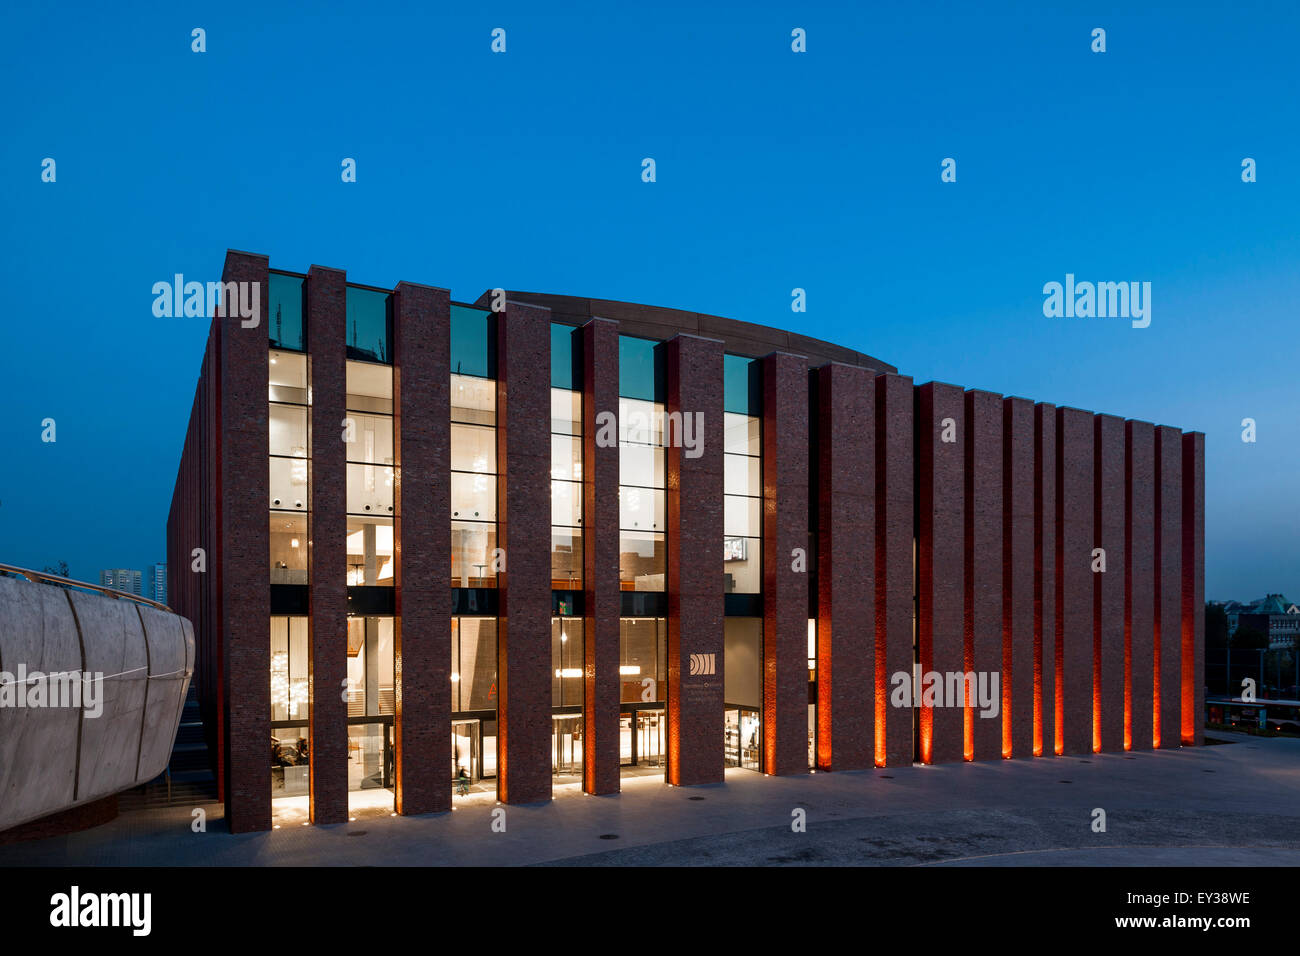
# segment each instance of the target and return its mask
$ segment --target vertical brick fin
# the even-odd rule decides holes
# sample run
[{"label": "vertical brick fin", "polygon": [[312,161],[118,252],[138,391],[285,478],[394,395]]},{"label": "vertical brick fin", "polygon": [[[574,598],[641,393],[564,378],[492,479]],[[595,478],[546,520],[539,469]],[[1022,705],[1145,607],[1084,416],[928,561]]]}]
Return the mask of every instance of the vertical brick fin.
[{"label": "vertical brick fin", "polygon": [[210,534],[217,547],[207,555],[208,572],[199,586],[209,588],[209,602],[219,619],[221,695],[225,701],[239,701],[239,705],[216,711],[224,716],[225,771],[225,814],[232,833],[271,829],[269,741],[270,737],[269,532],[268,332],[269,264],[266,256],[228,252],[222,282],[260,282],[261,317],[257,327],[243,328],[239,317],[214,318],[216,370],[210,365],[214,402],[209,467],[218,472],[216,493],[219,518],[213,517]]},{"label": "vertical brick fin", "polygon": [[584,679],[584,791],[591,794],[617,793],[620,788],[619,718],[621,697],[619,672],[621,595],[619,565],[619,455],[616,426],[605,425],[607,442],[598,445],[603,416],[618,414],[619,367],[618,324],[611,320],[594,318],[582,326],[583,456]]},{"label": "vertical brick fin", "polygon": [[311,452],[308,529],[308,570],[310,586],[309,662],[310,812],[314,824],[344,823],[348,817],[348,753],[347,706],[343,695],[347,673],[346,446],[342,439],[346,409],[346,276],[343,271],[311,266],[307,282]]},{"label": "vertical brick fin", "polygon": [[450,537],[448,532],[450,449],[450,303],[448,291],[402,281],[395,289],[394,334],[394,434],[398,465],[395,499],[396,670],[395,765],[397,813],[409,815],[449,810],[452,804],[446,764],[446,742],[451,720],[450,648]]},{"label": "vertical brick fin", "polygon": [[[976,674],[976,683],[966,691],[996,692],[986,708],[968,696],[964,714],[966,759],[993,760],[1003,757],[1002,720],[1002,681],[1010,676],[1004,673],[1002,628],[1003,556],[1002,494],[1003,470],[1003,401],[1000,395],[984,391],[966,392],[963,434],[965,449],[964,506],[965,591],[964,672]],[[992,682],[996,675],[998,682],[996,689]]]},{"label": "vertical brick fin", "polygon": [[883,373],[875,379],[875,669],[876,764],[883,767],[911,766],[916,753],[913,706],[893,706],[891,678],[900,672],[910,682],[915,660],[915,606],[914,493],[914,389],[911,377]]},{"label": "vertical brick fin", "polygon": [[[668,783],[679,786],[722,782],[724,775],[724,616],[722,544],[723,538],[723,354],[721,341],[680,333],[665,344],[666,411],[670,414],[701,415],[703,439],[698,457],[687,457],[679,443],[666,449],[668,646],[669,708]],[[690,673],[691,655],[713,655],[714,673]]]},{"label": "vertical brick fin", "polygon": [[1057,597],[1056,568],[1056,503],[1057,491],[1056,472],[1057,422],[1055,405],[1040,403],[1034,409],[1035,447],[1034,463],[1035,475],[1034,507],[1035,571],[1034,576],[1035,598],[1034,625],[1035,684],[1034,755],[1051,756],[1055,754],[1056,698],[1055,663],[1056,634],[1055,627]]},{"label": "vertical brick fin", "polygon": [[1204,503],[1205,481],[1204,461],[1205,435],[1193,431],[1182,435],[1182,560],[1181,723],[1181,740],[1184,745],[1202,745],[1204,725],[1204,643],[1205,602],[1204,597]]},{"label": "vertical brick fin", "polygon": [[498,672],[498,798],[504,803],[534,803],[551,799],[551,715],[552,711],[550,529],[551,516],[550,387],[550,310],[509,301],[497,318],[498,383],[497,387],[498,538],[505,557],[505,572],[499,575]]},{"label": "vertical brick fin", "polygon": [[1126,503],[1125,617],[1126,625],[1128,749],[1149,750],[1153,747],[1154,665],[1154,614],[1155,574],[1154,537],[1155,437],[1153,424],[1129,420],[1126,424]]},{"label": "vertical brick fin", "polygon": [[1125,490],[1126,484],[1125,421],[1115,416],[1098,415],[1094,417],[1095,450],[1094,461],[1094,521],[1096,546],[1105,550],[1106,572],[1093,574],[1094,597],[1094,749],[1111,753],[1123,751],[1125,740],[1125,604],[1126,556]]},{"label": "vertical brick fin", "polygon": [[1058,437],[1056,452],[1057,490],[1056,513],[1057,598],[1056,613],[1056,672],[1058,709],[1056,742],[1059,752],[1066,754],[1092,753],[1093,731],[1093,587],[1091,561],[1094,538],[1093,466],[1094,452],[1093,414],[1073,408],[1057,408]]},{"label": "vertical brick fin", "polygon": [[948,675],[965,673],[964,624],[965,569],[964,554],[964,397],[961,387],[931,382],[916,388],[915,422],[917,489],[917,633],[924,695],[927,674],[941,674],[935,707],[920,706],[919,723],[921,758],[924,763],[958,762],[964,758],[964,709],[948,699]]},{"label": "vertical brick fin", "polygon": [[803,572],[793,569],[793,550],[808,547],[808,360],[804,357],[777,351],[762,359],[763,609],[763,704],[764,770],[776,776],[808,772],[807,730],[808,726],[807,654],[808,588],[806,554]]},{"label": "vertical brick fin", "polygon": [[1156,725],[1154,734],[1156,745],[1161,748],[1177,748],[1181,743],[1181,718],[1182,568],[1182,436],[1177,428],[1158,425],[1155,430],[1155,621]]},{"label": "vertical brick fin", "polygon": [[1003,691],[1003,751],[1005,756],[1031,757],[1034,750],[1035,641],[1034,428],[1034,407],[1032,402],[1017,397],[1003,400],[1003,477],[1002,490],[1003,512],[1003,617],[1002,621]]},{"label": "vertical brick fin", "polygon": [[826,770],[861,770],[876,765],[878,741],[884,742],[883,708],[888,706],[887,695],[876,696],[876,654],[879,635],[876,629],[875,598],[878,581],[875,575],[876,455],[876,387],[870,369],[829,363],[816,370],[818,422],[818,494],[817,575],[818,599],[817,650],[817,767]]}]

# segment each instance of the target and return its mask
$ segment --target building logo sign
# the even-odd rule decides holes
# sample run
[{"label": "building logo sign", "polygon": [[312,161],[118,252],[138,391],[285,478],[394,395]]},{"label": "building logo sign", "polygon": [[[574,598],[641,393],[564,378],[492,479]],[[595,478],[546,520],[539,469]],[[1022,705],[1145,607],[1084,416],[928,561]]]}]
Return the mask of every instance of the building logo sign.
[{"label": "building logo sign", "polygon": [[689,672],[691,676],[704,676],[716,674],[715,653],[707,654],[691,654],[689,660]]}]

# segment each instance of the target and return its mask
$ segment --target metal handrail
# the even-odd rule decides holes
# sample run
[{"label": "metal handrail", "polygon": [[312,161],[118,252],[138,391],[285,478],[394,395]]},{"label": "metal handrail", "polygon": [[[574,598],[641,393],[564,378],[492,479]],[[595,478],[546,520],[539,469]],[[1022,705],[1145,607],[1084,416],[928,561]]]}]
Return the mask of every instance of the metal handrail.
[{"label": "metal handrail", "polygon": [[141,596],[91,583],[74,580],[60,575],[40,572],[0,563],[0,572],[5,572],[23,577],[34,583],[50,583],[92,591],[118,599],[124,599],[156,608],[171,613],[175,613],[170,607]]}]

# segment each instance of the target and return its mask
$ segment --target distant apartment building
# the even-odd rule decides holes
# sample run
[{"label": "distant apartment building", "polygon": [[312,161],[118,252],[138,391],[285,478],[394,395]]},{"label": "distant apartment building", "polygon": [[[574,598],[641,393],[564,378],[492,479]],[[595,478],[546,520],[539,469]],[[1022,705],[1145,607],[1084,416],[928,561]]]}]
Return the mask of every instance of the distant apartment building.
[{"label": "distant apartment building", "polygon": [[103,569],[101,573],[101,585],[110,588],[143,597],[142,584],[142,574],[141,570],[123,569]]},{"label": "distant apartment building", "polygon": [[149,569],[149,575],[152,591],[151,597],[156,603],[167,605],[167,563],[152,564]]},{"label": "distant apartment building", "polygon": [[1292,648],[1297,647],[1297,639],[1300,635],[1300,606],[1287,600],[1282,594],[1270,594],[1247,604],[1231,601],[1224,605],[1230,633],[1234,634],[1242,627],[1249,627],[1267,635],[1269,649]]}]

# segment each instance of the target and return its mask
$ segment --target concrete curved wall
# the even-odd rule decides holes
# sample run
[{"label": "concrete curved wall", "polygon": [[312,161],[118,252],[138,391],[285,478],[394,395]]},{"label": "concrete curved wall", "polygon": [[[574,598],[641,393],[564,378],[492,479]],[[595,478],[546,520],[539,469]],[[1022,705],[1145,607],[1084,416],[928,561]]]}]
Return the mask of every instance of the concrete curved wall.
[{"label": "concrete curved wall", "polygon": [[[94,801],[152,779],[165,769],[171,753],[194,663],[194,636],[189,619],[132,601],[9,577],[0,577],[0,685],[0,721],[0,830]],[[34,673],[103,675],[93,690],[71,704],[30,706]],[[16,684],[21,668],[30,677],[27,684]]]}]

